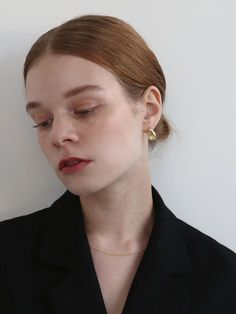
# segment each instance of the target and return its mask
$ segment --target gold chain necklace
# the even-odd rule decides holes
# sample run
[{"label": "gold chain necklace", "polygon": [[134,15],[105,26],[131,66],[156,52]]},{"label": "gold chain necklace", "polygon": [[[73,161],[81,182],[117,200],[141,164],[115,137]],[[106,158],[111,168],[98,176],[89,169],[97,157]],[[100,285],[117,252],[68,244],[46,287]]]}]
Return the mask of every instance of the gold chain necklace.
[{"label": "gold chain necklace", "polygon": [[133,252],[117,253],[105,251],[101,249],[94,247],[90,245],[90,247],[91,249],[107,255],[114,256],[124,256],[133,255],[137,253],[139,253],[145,250],[146,247],[134,252]]}]

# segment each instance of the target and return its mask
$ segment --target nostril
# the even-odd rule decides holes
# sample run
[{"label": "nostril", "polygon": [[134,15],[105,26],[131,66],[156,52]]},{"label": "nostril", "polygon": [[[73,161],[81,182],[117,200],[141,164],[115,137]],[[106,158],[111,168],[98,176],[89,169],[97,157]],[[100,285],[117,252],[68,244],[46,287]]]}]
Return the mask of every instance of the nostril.
[{"label": "nostril", "polygon": [[78,141],[79,137],[77,133],[77,131],[74,124],[72,124],[72,121],[68,120],[69,118],[64,116],[55,118],[55,115],[53,125],[50,131],[51,142],[57,145],[64,145],[69,142],[74,142]]}]

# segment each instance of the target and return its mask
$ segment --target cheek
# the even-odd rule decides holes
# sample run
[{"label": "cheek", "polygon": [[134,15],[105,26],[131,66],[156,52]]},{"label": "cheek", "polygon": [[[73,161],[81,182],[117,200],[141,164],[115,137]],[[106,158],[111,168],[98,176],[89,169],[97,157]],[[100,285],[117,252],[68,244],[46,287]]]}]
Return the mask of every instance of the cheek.
[{"label": "cheek", "polygon": [[49,153],[47,141],[46,137],[41,134],[38,133],[37,137],[39,146],[43,154],[48,158],[49,158]]},{"label": "cheek", "polygon": [[142,135],[140,131],[140,127],[137,121],[133,116],[129,117],[126,113],[126,115],[123,114],[122,116],[117,116],[98,125],[94,129],[95,131],[94,140],[93,142],[98,151],[102,150],[107,154],[109,159],[117,160],[125,157],[127,158],[132,157],[133,154],[137,154],[140,149]]}]

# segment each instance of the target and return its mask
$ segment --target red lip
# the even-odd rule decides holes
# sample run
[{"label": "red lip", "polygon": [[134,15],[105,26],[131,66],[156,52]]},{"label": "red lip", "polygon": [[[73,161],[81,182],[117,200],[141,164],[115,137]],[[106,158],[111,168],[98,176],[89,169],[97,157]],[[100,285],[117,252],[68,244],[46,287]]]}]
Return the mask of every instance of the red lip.
[{"label": "red lip", "polygon": [[83,162],[81,161],[85,162],[89,162],[92,160],[83,159],[85,158],[73,157],[68,157],[70,158],[63,159],[59,162],[58,167],[59,170],[61,171],[63,168],[71,166],[70,164],[73,162],[79,161]]}]

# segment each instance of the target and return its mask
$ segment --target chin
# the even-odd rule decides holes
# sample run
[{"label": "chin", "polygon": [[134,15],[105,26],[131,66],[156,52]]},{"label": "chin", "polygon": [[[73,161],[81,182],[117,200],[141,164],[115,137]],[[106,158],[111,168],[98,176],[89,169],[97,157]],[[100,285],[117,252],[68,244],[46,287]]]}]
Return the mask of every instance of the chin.
[{"label": "chin", "polygon": [[62,182],[67,189],[73,194],[77,195],[78,196],[87,196],[98,192],[104,188],[105,188],[105,186],[98,182],[85,182],[87,180],[82,180],[83,182],[76,182],[76,180],[75,180],[72,182],[65,182],[65,180],[62,181]]},{"label": "chin", "polygon": [[92,193],[94,192],[90,190],[92,189],[86,189],[85,187],[81,188],[78,188],[78,185],[77,187],[71,186],[67,186],[67,188],[71,193],[76,195],[79,196],[86,196],[91,194]]},{"label": "chin", "polygon": [[[86,196],[102,192],[108,192],[111,187],[119,186],[121,184],[125,181],[125,177],[123,172],[118,169],[111,169],[111,171],[98,171],[92,175],[88,173],[88,174],[81,175],[81,174],[77,176],[77,174],[67,175],[62,176],[60,173],[57,173],[58,177],[65,187],[73,194],[80,196]],[[104,174],[107,173],[107,175]]]}]

